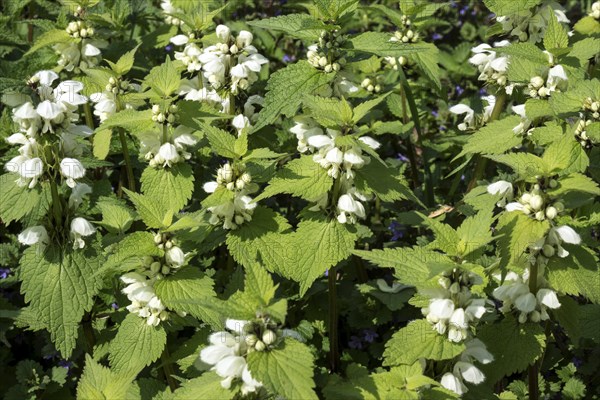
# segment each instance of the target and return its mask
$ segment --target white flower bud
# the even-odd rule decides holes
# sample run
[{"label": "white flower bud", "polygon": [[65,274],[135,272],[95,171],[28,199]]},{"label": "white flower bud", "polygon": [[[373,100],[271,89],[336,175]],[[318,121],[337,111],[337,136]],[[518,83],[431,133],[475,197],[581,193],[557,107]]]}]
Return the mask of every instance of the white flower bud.
[{"label": "white flower bud", "polygon": [[547,208],[546,209],[545,214],[548,219],[553,219],[557,216],[558,212],[556,208],[551,206]]},{"label": "white flower bud", "polygon": [[532,209],[536,211],[540,210],[542,208],[544,201],[543,203],[543,198],[539,195],[533,195],[529,203]]},{"label": "white flower bud", "polygon": [[542,252],[544,256],[548,258],[552,257],[555,253],[555,251],[554,247],[548,244],[545,244],[542,248]]},{"label": "white flower bud", "polygon": [[155,274],[159,272],[162,266],[160,262],[156,261],[151,264],[150,267],[151,272]]},{"label": "white flower bud", "polygon": [[534,76],[536,77],[531,78],[530,82],[531,86],[537,89],[541,88],[544,84],[544,80],[543,78],[539,76]]},{"label": "white flower bud", "polygon": [[275,333],[271,330],[266,330],[263,334],[262,336],[262,340],[266,345],[270,345],[274,343],[276,341],[277,337]]},{"label": "white flower bud", "polygon": [[266,347],[265,343],[259,340],[258,340],[254,346],[255,350],[260,352],[265,350],[266,348]]}]

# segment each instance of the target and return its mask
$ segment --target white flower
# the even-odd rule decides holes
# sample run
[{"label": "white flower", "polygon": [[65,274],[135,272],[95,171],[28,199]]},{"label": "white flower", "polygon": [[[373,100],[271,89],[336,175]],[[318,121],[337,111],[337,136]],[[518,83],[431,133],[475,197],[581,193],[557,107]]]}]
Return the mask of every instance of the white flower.
[{"label": "white flower", "polygon": [[185,262],[185,255],[183,251],[178,247],[177,246],[173,246],[172,248],[166,251],[165,256],[166,262],[168,263],[172,266],[176,268],[181,267]]},{"label": "white flower", "polygon": [[523,211],[524,209],[524,205],[518,202],[511,202],[506,205],[506,210],[510,212],[515,211]]},{"label": "white flower", "polygon": [[219,39],[221,42],[225,43],[229,41],[231,32],[229,28],[225,25],[219,24],[216,28],[216,35]]},{"label": "white flower", "polygon": [[180,46],[188,43],[189,41],[189,37],[188,35],[180,34],[175,36],[170,39],[170,42],[178,46]]},{"label": "white flower", "polygon": [[39,243],[43,245],[48,243],[49,238],[46,230],[44,226],[38,225],[40,226],[34,226],[27,228],[22,232],[18,236],[18,241],[22,244],[30,246]]},{"label": "white flower", "polygon": [[161,301],[156,295],[153,286],[154,280],[135,272],[131,272],[121,276],[121,281],[128,285],[122,291],[132,303],[127,307],[128,311],[136,314],[142,318],[146,318],[147,325],[155,326],[168,318],[168,313]]},{"label": "white flower", "polygon": [[501,198],[497,203],[497,207],[503,207],[506,203],[507,200],[511,200],[513,197],[513,188],[511,183],[506,181],[501,180],[487,186],[487,192],[492,195],[500,196]]},{"label": "white flower", "polygon": [[538,302],[551,309],[558,309],[561,305],[558,299],[555,291],[546,288],[538,289],[536,296]]},{"label": "white flower", "polygon": [[461,354],[461,358],[463,361],[467,361],[471,359],[475,359],[483,364],[487,364],[493,361],[494,359],[493,355],[488,351],[485,345],[481,340],[475,338],[465,342],[466,350]]},{"label": "white flower", "polygon": [[92,94],[90,97],[93,102],[96,103],[94,107],[94,115],[98,116],[100,122],[105,121],[110,116],[115,114],[117,110],[117,106],[114,95],[113,93],[105,92]]},{"label": "white flower", "polygon": [[232,126],[237,130],[238,134],[238,136],[240,136],[244,133],[248,133],[252,129],[252,125],[250,124],[250,120],[246,116],[242,114],[239,114],[233,118],[232,122]]},{"label": "white flower", "polygon": [[338,222],[343,223],[356,223],[357,218],[364,219],[366,216],[365,210],[363,204],[359,201],[360,199],[358,193],[354,191],[355,192],[349,192],[340,196],[338,200],[337,208],[339,213],[337,217]]},{"label": "white flower", "polygon": [[85,243],[82,237],[86,237],[91,235],[95,233],[95,229],[92,224],[85,219],[81,217],[75,217],[71,222],[71,235],[73,239],[74,243],[74,248],[81,248],[85,247]]},{"label": "white flower", "polygon": [[377,150],[381,145],[378,141],[369,136],[363,136],[358,139],[358,140],[362,142],[368,146],[375,150]]},{"label": "white flower", "polygon": [[458,395],[462,395],[468,391],[467,387],[463,383],[461,378],[453,374],[454,373],[446,372],[442,377],[440,382],[443,387],[458,394]]},{"label": "white flower", "polygon": [[474,110],[468,106],[464,104],[458,104],[449,108],[450,112],[457,115],[466,114],[463,122],[458,125],[458,129],[462,131],[466,130],[473,125],[474,117]]},{"label": "white flower", "polygon": [[72,190],[71,194],[69,198],[69,208],[75,209],[82,203],[83,197],[93,192],[90,186],[84,183],[77,183]]},{"label": "white flower", "polygon": [[460,374],[464,380],[470,383],[477,384],[482,383],[485,379],[484,374],[476,367],[472,364],[467,362],[459,361],[455,364],[454,371],[455,374],[460,373]]},{"label": "white flower", "polygon": [[82,164],[79,160],[71,158],[64,158],[60,163],[60,170],[63,177],[67,178],[66,182],[69,187],[74,188],[76,184],[75,180],[79,179],[84,177],[86,171]]},{"label": "white flower", "polygon": [[555,227],[551,228],[549,232],[548,231],[547,243],[558,248],[556,253],[559,257],[564,258],[568,256],[569,252],[562,247],[560,243],[577,244],[581,244],[581,238],[570,226],[562,225],[564,226]]}]

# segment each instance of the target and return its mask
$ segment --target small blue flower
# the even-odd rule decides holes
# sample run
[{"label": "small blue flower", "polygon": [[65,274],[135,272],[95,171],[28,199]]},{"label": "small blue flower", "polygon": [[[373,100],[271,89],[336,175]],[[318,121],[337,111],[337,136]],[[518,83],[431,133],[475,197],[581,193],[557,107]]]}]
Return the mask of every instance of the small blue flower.
[{"label": "small blue flower", "polygon": [[456,95],[459,97],[463,94],[465,90],[460,85],[456,85],[455,87]]},{"label": "small blue flower", "polygon": [[398,153],[396,158],[400,161],[403,162],[409,162],[409,158],[404,155],[400,153]]},{"label": "small blue flower", "polygon": [[73,363],[70,361],[66,360],[62,359],[64,360],[60,360],[58,363],[59,366],[64,368],[68,370],[73,366]]},{"label": "small blue flower", "polygon": [[112,304],[111,302],[111,307],[115,310],[119,309],[119,305],[115,302],[113,302]]},{"label": "small blue flower", "polygon": [[437,33],[433,33],[432,38],[432,40],[437,41],[435,40],[439,40],[443,38],[443,35],[440,34],[436,32]]},{"label": "small blue flower", "polygon": [[0,268],[0,279],[6,279],[10,274],[11,270],[7,268]]},{"label": "small blue flower", "polygon": [[486,89],[487,88],[483,88],[479,89],[479,95],[482,96],[486,96],[488,93]]},{"label": "small blue flower", "polygon": [[369,343],[373,343],[374,340],[380,336],[374,331],[370,329],[366,329],[364,330],[363,331],[363,337],[365,341]]},{"label": "small blue flower", "polygon": [[173,50],[173,46],[170,44],[166,46],[165,49],[166,52],[171,52]]},{"label": "small blue flower", "polygon": [[436,119],[439,115],[439,112],[436,110],[432,110],[431,113]]},{"label": "small blue flower", "polygon": [[353,349],[362,349],[363,347],[363,345],[361,339],[357,336],[353,335],[348,343],[349,347]]},{"label": "small blue flower", "polygon": [[395,220],[390,223],[390,224],[388,228],[392,233],[391,241],[396,241],[400,239],[404,236],[404,226],[397,221]]},{"label": "small blue flower", "polygon": [[291,55],[285,54],[283,57],[283,62],[286,63],[294,62],[296,59],[297,58],[293,55]]},{"label": "small blue flower", "polygon": [[576,368],[580,368],[583,364],[583,360],[579,359],[581,358],[574,357],[572,360],[573,363]]}]

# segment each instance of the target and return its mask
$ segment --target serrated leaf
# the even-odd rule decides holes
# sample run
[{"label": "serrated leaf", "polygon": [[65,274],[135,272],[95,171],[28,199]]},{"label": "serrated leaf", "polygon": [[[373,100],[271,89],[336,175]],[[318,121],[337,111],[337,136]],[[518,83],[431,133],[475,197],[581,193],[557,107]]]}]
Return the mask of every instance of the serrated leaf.
[{"label": "serrated leaf", "polygon": [[435,45],[428,43],[423,45],[428,45],[427,49],[423,51],[417,52],[411,55],[411,57],[415,62],[418,67],[422,70],[430,81],[434,83],[435,86],[438,91],[442,89],[440,80],[439,55],[439,51]]},{"label": "serrated leaf", "polygon": [[583,172],[589,166],[589,160],[582,147],[571,135],[563,135],[560,139],[548,146],[543,155],[542,160],[545,164],[545,171],[547,175],[553,175],[555,174],[564,175],[570,172]]},{"label": "serrated leaf", "polygon": [[548,194],[554,198],[560,198],[560,201],[569,209],[580,207],[586,203],[590,203],[595,197],[600,195],[600,189],[595,181],[585,175],[578,173],[574,173],[561,177],[556,188],[548,190]]},{"label": "serrated leaf", "polygon": [[147,319],[139,317],[137,314],[129,313],[120,326],[114,339],[110,342],[109,351],[109,359],[112,369],[120,375],[126,376],[133,379],[144,367],[150,364],[159,358],[166,344],[166,333],[162,325],[154,326],[148,324]]},{"label": "serrated leaf", "polygon": [[177,212],[183,208],[191,198],[194,188],[194,178],[191,167],[187,164],[179,163],[168,169],[160,168],[147,167],[142,174],[141,179],[141,188],[142,192],[167,208],[173,211]]},{"label": "serrated leaf", "polygon": [[390,91],[373,99],[363,102],[355,107],[354,107],[352,115],[352,121],[356,124],[371,111],[378,105],[387,98],[390,93]]},{"label": "serrated leaf", "polygon": [[428,321],[422,319],[411,322],[405,327],[396,332],[386,343],[386,348],[383,355],[384,359],[384,365],[389,366],[404,364],[412,364],[420,358],[424,358],[430,360],[446,360],[454,358],[465,349],[464,343],[456,343],[449,341],[445,335],[441,335],[436,332]]},{"label": "serrated leaf", "polygon": [[394,169],[385,166],[378,162],[373,161],[355,171],[355,184],[357,188],[361,193],[374,194],[384,201],[389,202],[404,199],[409,199],[418,204],[422,204],[419,200],[402,180],[396,174]]},{"label": "serrated leaf", "polygon": [[580,246],[564,244],[562,245],[570,254],[566,258],[554,257],[549,260],[546,268],[548,281],[552,288],[563,293],[575,295],[583,295],[596,304],[600,304],[600,268],[598,262],[598,258],[588,249]]},{"label": "serrated leaf", "polygon": [[134,214],[130,209],[116,201],[99,201],[98,206],[102,214],[103,220],[98,223],[112,233],[122,233],[128,230],[134,219]]},{"label": "serrated leaf", "polygon": [[580,19],[574,26],[574,30],[584,35],[591,35],[600,33],[600,22],[591,16],[587,15]]},{"label": "serrated leaf", "polygon": [[86,354],[86,360],[84,370],[77,386],[77,400],[98,400],[126,398],[132,381],[126,376],[114,372],[98,363],[88,354]]},{"label": "serrated leaf", "polygon": [[462,151],[455,159],[471,153],[488,154],[501,154],[515,147],[520,145],[522,141],[522,137],[514,133],[513,130],[521,121],[520,116],[510,116],[500,120],[494,121],[483,127],[470,136]]},{"label": "serrated leaf", "polygon": [[281,193],[285,193],[300,197],[310,201],[315,200],[329,191],[333,184],[333,179],[328,175],[326,170],[312,160],[312,156],[304,155],[297,159],[291,161],[284,166],[269,183],[269,184],[261,194],[255,198],[255,202],[272,196]]},{"label": "serrated leaf", "polygon": [[[20,220],[36,211],[43,211],[47,209],[50,202],[50,195],[48,185],[37,185],[34,189],[29,189],[26,184],[23,188],[19,186],[14,182],[19,178],[17,174],[11,173],[0,176],[0,218],[5,224],[9,225],[12,221],[16,221]],[[11,167],[7,164],[6,169]]]},{"label": "serrated leaf", "polygon": [[[245,266],[252,265],[258,261],[258,253],[269,249],[277,239],[277,235],[291,228],[286,219],[274,211],[268,208],[258,206],[255,210],[253,216],[252,221],[247,222],[237,229],[230,232],[227,236],[227,248],[235,260],[239,263]],[[267,269],[273,270],[274,266],[266,264]]]},{"label": "serrated leaf", "polygon": [[307,94],[311,94],[318,89],[332,81],[336,75],[335,73],[326,73],[321,70],[315,68],[306,61],[299,61],[279,70],[271,75],[267,87],[268,92],[265,97],[264,106],[259,115],[258,120],[254,126],[254,132],[274,122],[279,115],[291,116],[295,114],[303,98]]},{"label": "serrated leaf", "polygon": [[70,36],[64,29],[53,29],[42,34],[37,38],[34,44],[24,55],[25,56],[29,55],[34,52],[44,47],[59,43],[63,43],[68,42],[76,40]]},{"label": "serrated leaf", "polygon": [[69,358],[75,348],[79,325],[85,312],[90,310],[93,304],[93,298],[100,288],[101,282],[94,274],[99,267],[97,256],[90,247],[84,250],[62,250],[52,247],[46,247],[45,251],[39,251],[37,246],[33,246],[25,250],[20,262],[21,293],[25,294],[25,300],[50,332],[52,340],[64,358]]},{"label": "serrated leaf", "polygon": [[95,134],[97,135],[101,131],[118,127],[123,128],[133,134],[135,134],[150,130],[154,128],[155,124],[152,120],[152,110],[147,110],[139,111],[131,109],[126,109],[108,117],[96,130]]},{"label": "serrated leaf", "polygon": [[395,270],[394,275],[400,282],[410,285],[417,285],[427,281],[448,269],[448,265],[452,265],[452,261],[445,255],[441,253],[419,247],[410,248],[406,247],[400,248],[388,248],[381,250],[377,249],[369,251],[359,250],[352,251],[354,254],[379,266],[385,268],[392,268]]},{"label": "serrated leaf", "polygon": [[157,296],[163,303],[168,308],[176,311],[188,313],[208,323],[215,328],[219,328],[221,324],[221,316],[217,315],[213,312],[189,301],[206,297],[214,297],[215,295],[213,288],[214,283],[212,279],[204,274],[197,267],[187,266],[178,271],[174,274],[167,277],[156,282],[154,288]]},{"label": "serrated leaf", "polygon": [[519,324],[512,316],[507,316],[499,323],[484,325],[478,329],[477,337],[485,343],[487,350],[495,357],[493,362],[480,367],[489,382],[496,382],[504,376],[509,376],[517,372],[523,371],[543,354],[546,339],[543,328],[538,324],[533,323]]},{"label": "serrated leaf", "polygon": [[378,32],[365,32],[347,41],[352,45],[348,50],[351,50],[373,54],[384,57],[390,56],[396,58],[403,56],[411,55],[420,52],[425,52],[431,50],[430,44],[409,44],[398,42],[391,42],[392,35],[388,33]]},{"label": "serrated leaf", "polygon": [[242,157],[247,153],[248,149],[248,135],[245,131],[235,140],[234,147],[234,152],[237,156]]},{"label": "serrated leaf", "polygon": [[527,153],[509,153],[511,154],[491,155],[486,155],[486,157],[498,162],[506,165],[512,168],[519,177],[521,179],[528,181],[532,181],[536,175],[544,175],[546,171],[546,163],[539,157],[533,154]]},{"label": "serrated leaf", "polygon": [[154,240],[154,235],[152,232],[138,231],[126,235],[122,240],[118,242],[102,267],[101,271],[117,268],[125,272],[142,265],[142,258],[145,256],[160,257],[164,256],[164,252],[158,248]]},{"label": "serrated leaf", "polygon": [[499,16],[509,15],[528,10],[537,5],[542,1],[540,0],[484,0],[485,5],[494,13]]},{"label": "serrated leaf", "polygon": [[223,379],[214,372],[205,372],[199,377],[183,382],[182,386],[173,393],[173,400],[207,399],[216,400],[231,400],[237,394],[237,390],[229,390],[222,387],[221,382]]},{"label": "serrated leaf", "polygon": [[163,205],[151,197],[133,192],[126,189],[123,189],[135,206],[136,210],[148,228],[163,228],[169,226],[171,222],[173,214],[173,209],[165,210]]},{"label": "serrated leaf", "polygon": [[568,46],[568,35],[566,29],[561,25],[556,16],[553,9],[550,7],[548,7],[549,20],[543,39],[544,46],[546,50],[551,51],[552,49],[565,48]]},{"label": "serrated leaf", "polygon": [[351,123],[352,121],[352,109],[350,105],[345,99],[329,98],[314,96],[305,96],[303,102],[304,106],[310,110],[311,117],[314,118],[317,123],[328,128],[340,128]]},{"label": "serrated leaf", "polygon": [[313,378],[314,359],[308,346],[290,338],[285,338],[283,343],[277,348],[270,351],[250,353],[247,358],[248,366],[253,378],[262,382],[269,393],[284,399],[298,399],[309,400],[318,398],[314,390],[315,384]]},{"label": "serrated leaf", "polygon": [[272,18],[257,20],[248,22],[249,25],[269,31],[279,31],[302,40],[313,41],[317,41],[320,37],[321,32],[327,29],[327,26],[323,22],[308,14],[289,14]]},{"label": "serrated leaf", "polygon": [[166,57],[165,62],[160,65],[153,68],[151,70],[144,80],[144,83],[152,89],[160,98],[165,99],[174,93],[179,89],[181,79],[180,74],[177,70],[174,64],[169,57]]},{"label": "serrated leaf", "polygon": [[116,63],[113,68],[113,71],[119,75],[125,75],[130,71],[133,66],[134,62],[135,54],[139,46],[139,45],[133,49],[123,54]]},{"label": "serrated leaf", "polygon": [[234,159],[238,156],[235,150],[236,139],[233,135],[228,132],[218,128],[212,126],[207,124],[203,124],[203,131],[208,139],[210,144],[211,150],[215,152],[219,155],[228,158]]},{"label": "serrated leaf", "polygon": [[548,221],[538,221],[518,211],[514,212],[506,212],[502,214],[498,220],[497,230],[499,235],[498,244],[501,258],[499,267],[504,268],[511,264],[518,265],[526,260],[525,252],[531,244],[544,236],[550,226]]}]

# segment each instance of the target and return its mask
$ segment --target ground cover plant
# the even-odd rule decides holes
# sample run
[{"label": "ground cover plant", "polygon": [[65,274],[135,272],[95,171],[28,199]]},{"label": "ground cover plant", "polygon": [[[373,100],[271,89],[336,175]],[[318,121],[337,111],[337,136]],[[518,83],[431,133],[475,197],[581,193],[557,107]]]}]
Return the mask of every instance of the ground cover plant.
[{"label": "ground cover plant", "polygon": [[3,171],[0,180],[0,390],[4,399],[457,399],[600,399],[600,186],[600,2],[531,0],[437,1],[403,0],[208,1],[174,0],[8,0],[0,4],[0,161]]}]

